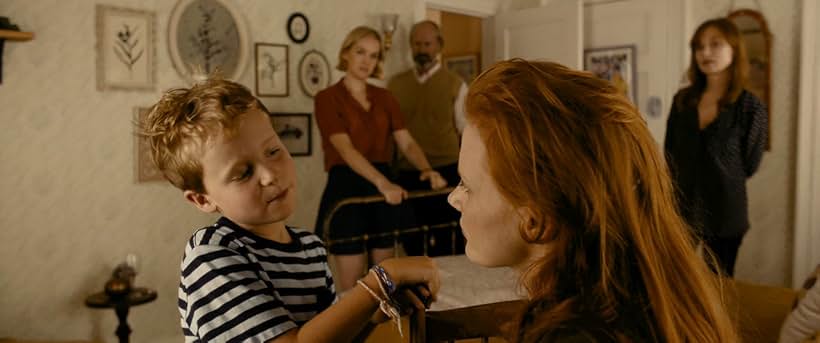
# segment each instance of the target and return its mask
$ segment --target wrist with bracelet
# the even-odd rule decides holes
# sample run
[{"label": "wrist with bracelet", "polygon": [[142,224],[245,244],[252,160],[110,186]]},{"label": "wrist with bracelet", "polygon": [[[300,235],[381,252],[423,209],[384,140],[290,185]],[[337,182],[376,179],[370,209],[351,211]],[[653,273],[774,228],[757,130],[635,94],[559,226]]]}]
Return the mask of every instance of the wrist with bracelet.
[{"label": "wrist with bracelet", "polygon": [[[387,275],[387,279],[390,283],[383,282],[378,273],[371,269],[382,293],[384,297],[380,296],[363,281],[363,279],[357,280],[357,284],[363,287],[379,304],[380,311],[382,312],[396,324],[399,335],[403,338],[403,334],[400,321],[401,311],[399,306],[392,298],[389,289],[395,291],[395,285],[386,273],[385,271],[383,275]],[[384,270],[379,265],[379,269]]]},{"label": "wrist with bracelet", "polygon": [[378,265],[374,265],[370,270],[370,271],[376,278],[379,282],[379,285],[383,292],[385,296],[390,298],[395,293],[397,286],[390,276],[382,266]]}]

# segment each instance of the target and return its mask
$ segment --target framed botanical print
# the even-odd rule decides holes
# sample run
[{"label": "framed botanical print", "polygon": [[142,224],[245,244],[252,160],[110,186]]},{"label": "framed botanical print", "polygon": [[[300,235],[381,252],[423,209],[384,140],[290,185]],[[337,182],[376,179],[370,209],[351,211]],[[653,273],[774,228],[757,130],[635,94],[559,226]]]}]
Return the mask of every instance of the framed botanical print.
[{"label": "framed botanical print", "polygon": [[272,113],[271,120],[275,131],[292,156],[310,156],[312,152],[311,125],[311,113]]},{"label": "framed botanical print", "polygon": [[153,90],[155,86],[156,61],[155,34],[155,12],[115,7],[104,5],[97,5],[95,9],[96,21],[96,50],[97,90],[118,89],[129,90],[133,89],[146,90]]},{"label": "framed botanical print", "polygon": [[256,43],[254,51],[255,53],[255,85],[257,95],[263,97],[267,96],[272,97],[285,97],[289,95],[289,69],[288,46],[282,44]]},{"label": "framed botanical print", "polygon": [[299,64],[298,70],[299,80],[302,89],[305,94],[310,97],[314,97],[321,90],[329,86],[331,78],[331,71],[329,63],[323,54],[316,50],[309,50],[302,58]]},{"label": "framed botanical print", "polygon": [[211,74],[218,71],[223,78],[236,81],[240,78],[246,67],[248,61],[249,39],[245,21],[240,12],[232,6],[231,1],[221,0],[179,0],[172,11],[169,22],[168,31],[169,52],[174,66],[181,77],[190,83],[207,78]]}]

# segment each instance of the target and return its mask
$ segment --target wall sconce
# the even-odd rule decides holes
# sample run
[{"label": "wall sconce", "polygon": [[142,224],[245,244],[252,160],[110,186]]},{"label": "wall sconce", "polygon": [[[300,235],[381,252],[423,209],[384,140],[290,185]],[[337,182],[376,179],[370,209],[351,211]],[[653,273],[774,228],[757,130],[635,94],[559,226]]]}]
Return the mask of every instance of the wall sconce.
[{"label": "wall sconce", "polygon": [[384,50],[387,51],[389,50],[392,44],[392,36],[396,29],[397,25],[398,14],[394,13],[385,13],[381,15],[381,26],[382,32],[384,36]]}]

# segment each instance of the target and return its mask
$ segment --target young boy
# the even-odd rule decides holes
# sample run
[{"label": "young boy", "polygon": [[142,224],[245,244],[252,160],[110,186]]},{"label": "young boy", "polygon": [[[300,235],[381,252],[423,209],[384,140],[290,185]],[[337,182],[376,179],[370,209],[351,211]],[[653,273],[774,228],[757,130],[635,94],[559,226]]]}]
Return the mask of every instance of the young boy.
[{"label": "young boy", "polygon": [[153,159],[168,180],[183,192],[184,198],[203,212],[222,214],[216,223],[195,232],[186,246],[183,259],[178,301],[182,328],[187,342],[348,342],[356,336],[379,308],[380,300],[393,295],[381,290],[384,286],[425,285],[430,291],[423,296],[434,296],[438,288],[438,272],[430,259],[422,257],[385,260],[381,265],[382,269],[367,274],[359,285],[337,301],[324,247],[318,237],[309,232],[287,227],[284,221],[293,213],[296,203],[296,178],[293,160],[275,132],[263,104],[245,87],[229,81],[213,79],[186,89],[176,89],[166,92],[141,124],[143,133],[151,142]]}]

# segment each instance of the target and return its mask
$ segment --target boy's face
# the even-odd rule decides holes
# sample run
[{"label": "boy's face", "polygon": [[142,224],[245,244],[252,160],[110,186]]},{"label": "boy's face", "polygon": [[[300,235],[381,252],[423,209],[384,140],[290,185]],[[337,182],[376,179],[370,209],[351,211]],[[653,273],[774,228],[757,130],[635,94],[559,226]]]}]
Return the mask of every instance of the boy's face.
[{"label": "boy's face", "polygon": [[207,193],[203,194],[185,190],[185,197],[204,212],[218,212],[243,227],[251,231],[268,228],[270,224],[281,223],[294,212],[296,189],[295,171],[293,159],[275,132],[267,115],[260,110],[254,109],[241,116],[238,129],[233,137],[227,138],[221,133],[208,140],[204,147],[204,153],[201,159],[203,171],[203,183]]}]

